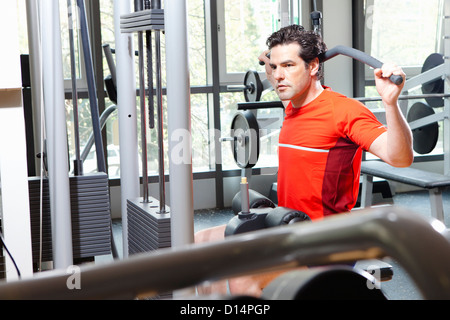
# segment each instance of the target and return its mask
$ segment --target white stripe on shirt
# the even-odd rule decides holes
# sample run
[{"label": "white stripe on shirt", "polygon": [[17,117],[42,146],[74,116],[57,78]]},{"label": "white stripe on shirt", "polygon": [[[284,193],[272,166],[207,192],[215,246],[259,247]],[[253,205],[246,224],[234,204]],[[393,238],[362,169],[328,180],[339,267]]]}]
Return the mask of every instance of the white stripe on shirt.
[{"label": "white stripe on shirt", "polygon": [[278,144],[279,147],[285,147],[300,150],[314,152],[325,153],[329,153],[329,150],[324,149],[320,149],[304,147],[294,145],[286,144]]}]

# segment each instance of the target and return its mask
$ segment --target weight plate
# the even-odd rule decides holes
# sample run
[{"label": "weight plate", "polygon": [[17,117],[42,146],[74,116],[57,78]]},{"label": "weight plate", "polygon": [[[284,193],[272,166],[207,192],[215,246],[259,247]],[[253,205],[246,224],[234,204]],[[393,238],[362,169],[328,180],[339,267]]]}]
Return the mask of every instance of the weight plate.
[{"label": "weight plate", "polygon": [[259,156],[259,143],[260,139],[259,134],[259,126],[255,116],[250,110],[236,112],[231,124],[231,135],[232,139],[231,144],[234,159],[237,165],[241,168],[251,168],[257,163]]},{"label": "weight plate", "polygon": [[244,78],[244,85],[247,89],[244,89],[244,93],[245,101],[248,102],[253,102],[260,101],[263,89],[263,85],[260,79],[259,74],[255,71],[247,71],[247,72]]},{"label": "weight plate", "polygon": [[[431,152],[436,146],[438,140],[439,132],[439,126],[437,122],[433,122],[425,126],[412,130],[413,136],[413,148],[417,153],[422,154],[427,154]],[[417,102],[409,109],[407,117],[407,121],[410,122],[423,118],[430,115],[435,114],[434,110],[426,104],[421,102]]]},{"label": "weight plate", "polygon": [[[422,85],[422,92],[425,94],[435,94],[444,93],[444,81],[441,77],[430,82],[426,83]],[[422,68],[422,73],[432,69],[444,63],[444,59],[442,54],[437,53],[433,53],[426,59]],[[426,98],[428,105],[435,108],[438,107],[442,107],[444,104],[444,98]]]}]

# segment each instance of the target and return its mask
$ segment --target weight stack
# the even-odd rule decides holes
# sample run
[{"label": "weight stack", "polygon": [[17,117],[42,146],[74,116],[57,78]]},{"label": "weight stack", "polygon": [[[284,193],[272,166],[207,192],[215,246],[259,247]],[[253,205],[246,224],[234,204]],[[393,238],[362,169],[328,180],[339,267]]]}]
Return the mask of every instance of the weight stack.
[{"label": "weight stack", "polygon": [[[111,253],[111,234],[109,189],[108,178],[107,174],[103,172],[80,176],[69,176],[70,189],[73,259],[86,259],[101,255],[106,255]],[[29,194],[33,263],[39,263],[40,239],[40,177],[29,177]],[[44,179],[43,183],[42,248],[42,261],[52,261],[52,240],[50,206],[50,200],[48,184],[48,180]]]},{"label": "weight stack", "polygon": [[[171,246],[171,222],[169,209],[166,205],[166,213],[160,213],[160,205],[159,201],[149,196],[149,202],[144,203],[142,198],[131,199],[127,200],[128,237],[128,249],[129,255],[146,252],[149,252],[164,248],[167,248]],[[170,298],[173,294],[167,293],[152,298],[161,299]]]}]

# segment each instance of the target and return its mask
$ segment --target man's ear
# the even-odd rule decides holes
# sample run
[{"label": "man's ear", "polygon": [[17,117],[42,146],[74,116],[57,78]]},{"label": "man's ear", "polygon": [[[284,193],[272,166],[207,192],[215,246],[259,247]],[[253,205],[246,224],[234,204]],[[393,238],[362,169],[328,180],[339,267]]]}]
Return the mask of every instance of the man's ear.
[{"label": "man's ear", "polygon": [[318,74],[320,67],[320,63],[318,58],[316,58],[309,63],[310,75],[312,76],[316,76]]}]

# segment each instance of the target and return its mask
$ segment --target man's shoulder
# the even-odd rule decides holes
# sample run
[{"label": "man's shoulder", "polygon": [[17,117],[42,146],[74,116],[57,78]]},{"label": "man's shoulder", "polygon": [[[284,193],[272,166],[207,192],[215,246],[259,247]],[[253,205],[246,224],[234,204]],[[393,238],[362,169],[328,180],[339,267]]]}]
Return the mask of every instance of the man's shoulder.
[{"label": "man's shoulder", "polygon": [[360,102],[341,93],[334,91],[330,89],[328,89],[324,92],[326,92],[326,97],[331,100],[336,107],[339,107],[343,105],[347,106],[347,108],[352,106],[355,107],[359,108],[361,107],[366,108],[365,105]]}]

